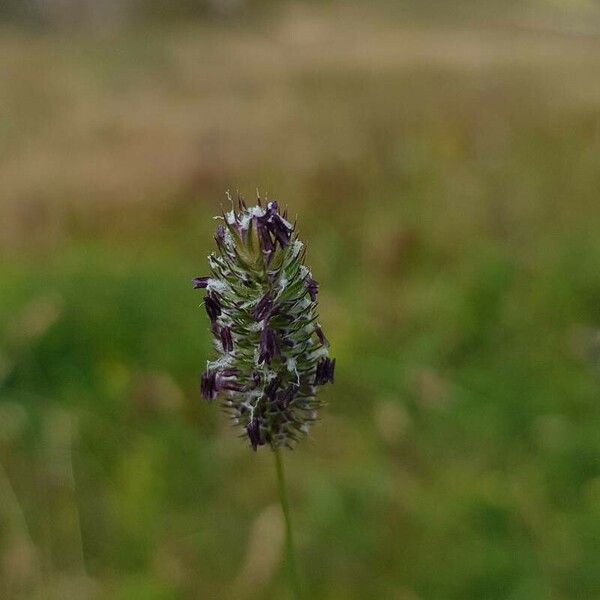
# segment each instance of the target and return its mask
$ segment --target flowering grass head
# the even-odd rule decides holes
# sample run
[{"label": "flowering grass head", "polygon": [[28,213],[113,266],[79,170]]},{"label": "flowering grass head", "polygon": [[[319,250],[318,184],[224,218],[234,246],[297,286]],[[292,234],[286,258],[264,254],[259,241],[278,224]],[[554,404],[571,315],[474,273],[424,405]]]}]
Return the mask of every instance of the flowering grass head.
[{"label": "flowering grass head", "polygon": [[220,399],[222,406],[235,424],[240,426],[253,449],[263,445],[293,447],[308,431],[322,403],[317,396],[317,387],[334,381],[335,359],[329,359],[329,344],[318,321],[317,306],[318,284],[305,264],[305,246],[298,238],[295,227],[287,219],[287,211],[281,214],[277,201],[272,201],[263,206],[259,197],[256,206],[248,207],[240,197],[237,208],[222,215],[215,234],[217,250],[208,257],[211,276],[194,278],[193,287],[206,291],[204,306],[210,320],[217,358],[208,362],[200,383],[201,393],[206,400]]}]

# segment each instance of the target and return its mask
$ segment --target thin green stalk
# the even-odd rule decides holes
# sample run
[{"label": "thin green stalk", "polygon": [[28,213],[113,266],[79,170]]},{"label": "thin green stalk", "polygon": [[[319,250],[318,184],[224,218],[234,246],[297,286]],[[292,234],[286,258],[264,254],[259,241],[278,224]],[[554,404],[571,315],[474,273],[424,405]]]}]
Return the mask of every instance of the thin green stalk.
[{"label": "thin green stalk", "polygon": [[293,595],[296,600],[300,600],[302,596],[300,583],[296,566],[290,511],[287,497],[281,453],[278,448],[274,448],[274,452],[276,467],[279,493],[285,524],[286,560],[289,582]]}]

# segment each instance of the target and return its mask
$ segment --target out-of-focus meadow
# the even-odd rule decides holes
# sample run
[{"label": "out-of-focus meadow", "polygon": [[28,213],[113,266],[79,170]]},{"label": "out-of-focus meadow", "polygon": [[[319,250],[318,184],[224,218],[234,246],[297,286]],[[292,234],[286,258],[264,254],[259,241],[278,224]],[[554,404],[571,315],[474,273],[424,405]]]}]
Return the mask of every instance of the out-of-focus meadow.
[{"label": "out-of-focus meadow", "polygon": [[310,598],[408,600],[593,600],[600,595],[600,14],[592,2],[456,3],[397,6],[211,2],[204,11],[124,20],[125,3],[107,2],[101,15],[85,19],[65,2],[45,20],[5,9],[0,35],[0,592],[1,598],[287,598],[287,587],[281,570],[282,538],[272,458],[266,449],[253,454],[217,411],[200,401],[197,378],[211,352],[207,318],[189,280],[206,272],[215,214],[227,205],[225,190],[276,197],[297,215],[315,277],[321,282],[321,318],[338,361],[335,385],[322,390],[330,405],[309,440],[285,456],[302,572]]}]

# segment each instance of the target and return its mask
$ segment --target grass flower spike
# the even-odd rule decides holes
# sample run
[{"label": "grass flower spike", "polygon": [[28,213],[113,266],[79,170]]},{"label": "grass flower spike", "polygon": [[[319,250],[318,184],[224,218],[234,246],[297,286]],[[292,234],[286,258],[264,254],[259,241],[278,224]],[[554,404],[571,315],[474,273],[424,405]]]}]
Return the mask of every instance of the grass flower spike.
[{"label": "grass flower spike", "polygon": [[317,396],[317,387],[334,381],[335,360],[329,359],[328,342],[318,321],[317,306],[318,284],[305,264],[305,246],[298,238],[295,227],[287,219],[287,211],[281,214],[276,200],[269,202],[263,207],[259,197],[256,206],[248,207],[240,197],[237,211],[233,209],[222,216],[215,235],[217,251],[208,257],[211,276],[194,278],[193,287],[206,290],[204,305],[211,323],[218,358],[209,362],[201,378],[201,394],[208,400],[219,398],[224,409],[247,437],[252,448],[268,444],[274,449],[284,446],[292,447],[305,435],[316,418],[321,403]]}]

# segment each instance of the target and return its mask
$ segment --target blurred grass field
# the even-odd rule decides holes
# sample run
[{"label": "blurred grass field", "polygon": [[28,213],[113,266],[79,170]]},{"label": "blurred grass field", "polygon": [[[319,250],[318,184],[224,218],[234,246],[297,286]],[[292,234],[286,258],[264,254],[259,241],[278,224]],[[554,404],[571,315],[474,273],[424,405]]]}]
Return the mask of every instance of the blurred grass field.
[{"label": "blurred grass field", "polygon": [[189,280],[206,272],[215,214],[226,205],[225,190],[276,197],[297,216],[314,274],[321,283],[321,318],[338,361],[335,385],[323,391],[329,405],[310,439],[285,456],[302,569],[309,598],[407,600],[596,600],[600,595],[600,37],[589,18],[584,29],[528,19],[453,21],[407,17],[401,11],[294,5],[263,18],[239,21],[217,20],[101,31],[35,32],[6,24],[0,28],[0,580],[1,598],[286,599],[288,591],[281,570],[281,532],[272,459],[266,450],[253,454],[217,412],[200,401],[196,380],[211,352],[207,320]]}]

